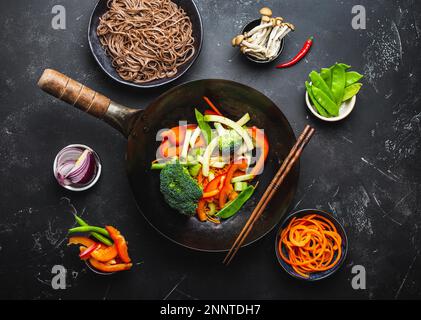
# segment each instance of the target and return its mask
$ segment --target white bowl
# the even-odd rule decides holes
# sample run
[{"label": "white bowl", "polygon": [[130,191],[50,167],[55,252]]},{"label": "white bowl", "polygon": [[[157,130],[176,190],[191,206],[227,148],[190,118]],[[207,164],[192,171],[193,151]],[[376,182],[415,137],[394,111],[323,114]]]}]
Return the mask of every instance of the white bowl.
[{"label": "white bowl", "polygon": [[342,103],[339,110],[339,115],[336,117],[325,117],[319,114],[316,109],[312,104],[310,100],[308,92],[307,93],[307,89],[305,95],[305,100],[308,108],[311,112],[313,115],[322,120],[329,122],[334,122],[342,120],[348,116],[353,110],[356,103],[356,95],[355,95],[350,99]]}]

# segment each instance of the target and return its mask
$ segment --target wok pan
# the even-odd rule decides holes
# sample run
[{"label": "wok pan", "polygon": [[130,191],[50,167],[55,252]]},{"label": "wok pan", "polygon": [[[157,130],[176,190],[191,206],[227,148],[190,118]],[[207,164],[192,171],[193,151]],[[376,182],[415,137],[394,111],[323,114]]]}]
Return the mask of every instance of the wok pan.
[{"label": "wok pan", "polygon": [[[46,69],[38,82],[40,88],[54,96],[106,122],[121,132],[128,140],[126,159],[126,168],[132,191],[140,211],[148,222],[165,237],[179,244],[192,249],[204,251],[224,251],[228,250],[247,220],[258,201],[296,140],[293,131],[284,115],[271,100],[257,90],[232,81],[222,80],[199,80],[186,83],[168,90],[143,110],[127,108],[92,90],[56,71]],[[160,143],[156,141],[156,134],[161,129],[176,126],[180,120],[195,122],[194,107],[203,111],[205,106],[202,97],[205,95],[218,104],[225,115],[234,119],[238,119],[247,112],[251,115],[251,124],[265,130],[270,144],[270,150],[263,174],[257,177],[259,185],[254,194],[238,214],[218,225],[209,222],[203,223],[196,218],[183,216],[168,206],[159,190],[159,173],[150,169],[151,161],[155,159],[156,150]],[[261,238],[275,226],[285,213],[292,201],[296,191],[299,174],[299,164],[297,164],[268,206],[265,212],[253,229],[244,245],[247,245]]]}]

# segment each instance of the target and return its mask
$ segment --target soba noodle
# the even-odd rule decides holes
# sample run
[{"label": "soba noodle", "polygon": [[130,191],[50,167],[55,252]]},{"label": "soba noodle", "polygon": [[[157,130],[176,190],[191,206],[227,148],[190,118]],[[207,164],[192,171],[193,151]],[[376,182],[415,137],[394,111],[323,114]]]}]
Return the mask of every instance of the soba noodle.
[{"label": "soba noodle", "polygon": [[192,58],[195,52],[193,44],[194,40],[192,33],[192,24],[185,12],[170,0],[109,0],[108,5],[109,10],[101,17],[97,32],[101,43],[112,60],[113,66],[122,79],[136,83],[143,83],[158,79],[173,77],[177,72],[178,67],[182,65]]}]

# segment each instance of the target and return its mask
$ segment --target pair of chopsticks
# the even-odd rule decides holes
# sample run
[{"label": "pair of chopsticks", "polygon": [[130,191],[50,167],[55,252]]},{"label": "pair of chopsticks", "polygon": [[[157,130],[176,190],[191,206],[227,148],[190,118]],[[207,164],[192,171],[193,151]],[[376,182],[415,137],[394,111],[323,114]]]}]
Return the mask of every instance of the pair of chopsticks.
[{"label": "pair of chopsticks", "polygon": [[288,155],[286,159],[283,162],[280,168],[266,190],[261,199],[253,211],[250,217],[240,233],[223,261],[224,264],[229,265],[251,231],[255,223],[263,213],[267,205],[274,195],[276,191],[281,185],[286,177],[300,157],[303,150],[310,140],[313,135],[315,130],[308,125],[307,125]]}]

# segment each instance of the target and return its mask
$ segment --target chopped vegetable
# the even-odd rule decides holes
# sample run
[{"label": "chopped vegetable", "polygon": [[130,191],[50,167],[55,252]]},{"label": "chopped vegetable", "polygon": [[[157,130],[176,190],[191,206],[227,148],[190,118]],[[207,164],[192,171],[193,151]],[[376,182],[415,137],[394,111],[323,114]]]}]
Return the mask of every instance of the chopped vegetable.
[{"label": "chopped vegetable", "polygon": [[205,96],[203,98],[211,108],[217,115],[222,116],[222,114],[210,100],[210,99]]},{"label": "chopped vegetable", "polygon": [[178,210],[181,213],[187,215],[193,215],[196,213],[197,203],[202,196],[202,191],[197,183],[190,175],[187,169],[186,169],[178,162],[165,166],[160,173],[160,190],[164,197],[166,202],[174,209]]},{"label": "chopped vegetable", "polygon": [[223,155],[228,153],[228,155],[232,153],[239,148],[242,144],[243,139],[242,138],[236,131],[232,130],[226,130],[225,134],[219,137],[219,147]]},{"label": "chopped vegetable", "polygon": [[190,147],[193,148],[194,148],[197,140],[200,136],[201,134],[201,130],[199,126],[197,127],[196,128],[191,136],[190,141]]},{"label": "chopped vegetable", "polygon": [[118,252],[115,245],[114,245],[103,248],[102,247],[97,249],[91,253],[91,257],[101,262],[107,262],[114,259],[118,256]]},{"label": "chopped vegetable", "polygon": [[206,144],[209,144],[211,140],[211,128],[208,123],[204,120],[205,115],[204,117],[197,109],[195,109],[195,113],[196,119],[198,123],[199,128],[200,128],[206,142]]},{"label": "chopped vegetable", "polygon": [[345,88],[343,97],[342,102],[346,101],[350,99],[356,95],[360,90],[362,86],[362,84],[360,83],[355,83]]},{"label": "chopped vegetable", "polygon": [[102,246],[98,243],[94,243],[86,249],[81,253],[80,253],[79,257],[84,260],[88,259],[91,255],[91,253],[101,247]]},{"label": "chopped vegetable", "polygon": [[250,174],[255,176],[260,174],[263,172],[264,164],[267,158],[269,151],[269,143],[265,134],[263,130],[254,127],[248,130],[255,141],[256,147],[260,152],[260,155],[256,163],[256,164],[251,171]]},{"label": "chopped vegetable", "polygon": [[111,226],[106,226],[105,228],[109,233],[115,244],[118,254],[122,261],[126,263],[130,263],[132,261],[131,260],[128,254],[128,250],[127,243],[125,239],[118,230]]},{"label": "chopped vegetable", "polygon": [[199,170],[200,172],[202,166],[198,162],[198,164],[189,167],[189,172],[192,177],[196,177],[199,173]]},{"label": "chopped vegetable", "polygon": [[89,263],[97,270],[108,273],[121,271],[128,270],[132,267],[132,263],[111,264],[107,264],[97,261],[96,259],[90,258]]},{"label": "chopped vegetable", "polygon": [[235,182],[234,185],[234,189],[236,192],[240,192],[246,189],[248,185],[246,182]]},{"label": "chopped vegetable", "polygon": [[248,186],[245,190],[240,193],[235,199],[231,201],[219,211],[216,215],[218,217],[223,219],[227,219],[231,217],[237,213],[245,203],[252,195],[254,192],[255,188],[252,186]]},{"label": "chopped vegetable", "polygon": [[[250,120],[250,117],[249,113],[246,113],[244,116],[237,121],[237,125],[238,125],[242,127],[247,124]],[[216,123],[215,124],[216,126]]]},{"label": "chopped vegetable", "polygon": [[185,137],[182,149],[180,156],[180,159],[183,160],[187,159],[189,144],[190,144],[190,140],[192,133],[192,131],[191,130],[187,130],[185,134]]},{"label": "chopped vegetable", "polygon": [[208,145],[203,156],[202,171],[203,175],[206,177],[209,175],[210,159],[213,152],[218,145],[219,141],[219,137],[215,137]]},{"label": "chopped vegetable", "polygon": [[253,150],[254,146],[252,141],[246,130],[244,129],[235,122],[227,118],[221,116],[217,116],[207,115],[209,116],[204,116],[204,120],[208,122],[218,122],[223,124],[231,128],[237,132],[243,139],[245,143],[247,146],[248,150]]},{"label": "chopped vegetable", "polygon": [[242,175],[232,178],[231,183],[234,183],[248,181],[253,180],[253,179],[255,176],[251,174],[245,174],[247,175]]},{"label": "chopped vegetable", "polygon": [[229,167],[225,180],[224,185],[220,192],[219,199],[219,204],[220,208],[224,207],[229,196],[233,189],[231,182],[232,179],[234,174],[237,170],[245,170],[247,166],[247,162],[243,161],[240,163],[234,163]]},{"label": "chopped vegetable", "polygon": [[79,226],[81,227],[77,227],[69,229],[68,232],[70,234],[76,233],[91,232],[95,232],[101,234],[105,236],[110,237],[110,236],[107,230],[106,229],[94,226]]},{"label": "chopped vegetable", "polygon": [[[108,246],[110,246],[114,243],[111,240],[101,234],[96,232],[92,232],[91,235],[98,240]],[[80,217],[78,215],[74,214],[75,219],[77,223],[81,226],[89,226],[89,224]]]},{"label": "chopped vegetable", "polygon": [[89,247],[97,243],[93,240],[87,237],[77,236],[74,237],[70,237],[68,243],[68,245],[81,245],[85,247]]}]

